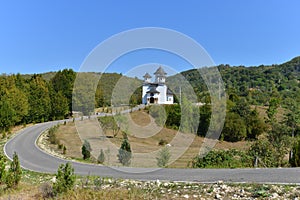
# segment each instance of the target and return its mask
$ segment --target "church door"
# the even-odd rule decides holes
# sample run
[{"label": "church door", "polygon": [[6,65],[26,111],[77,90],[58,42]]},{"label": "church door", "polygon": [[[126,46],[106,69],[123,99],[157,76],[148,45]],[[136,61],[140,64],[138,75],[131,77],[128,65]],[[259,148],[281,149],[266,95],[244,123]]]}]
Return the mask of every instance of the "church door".
[{"label": "church door", "polygon": [[150,103],[154,103],[154,98],[152,97],[150,97]]}]

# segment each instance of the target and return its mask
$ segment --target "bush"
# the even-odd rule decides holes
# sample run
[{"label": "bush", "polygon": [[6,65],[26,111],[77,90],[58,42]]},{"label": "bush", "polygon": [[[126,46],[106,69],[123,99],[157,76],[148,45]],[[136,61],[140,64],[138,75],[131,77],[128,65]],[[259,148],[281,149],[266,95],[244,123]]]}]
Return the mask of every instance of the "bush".
[{"label": "bush", "polygon": [[74,169],[70,163],[69,162],[64,165],[65,164],[61,164],[58,169],[56,176],[56,180],[53,184],[53,193],[56,195],[60,193],[66,192],[74,187],[75,181]]},{"label": "bush", "polygon": [[250,156],[245,152],[236,150],[237,149],[232,149],[227,151],[223,150],[211,151],[204,157],[197,156],[193,159],[192,163],[192,167],[197,168],[234,168],[251,167],[252,165],[252,157]]},{"label": "bush", "polygon": [[129,166],[130,164],[130,162],[132,155],[130,144],[128,140],[126,139],[124,139],[119,150],[118,158],[120,162],[121,163],[126,166]]},{"label": "bush", "polygon": [[102,148],[101,150],[97,160],[99,162],[97,163],[103,164],[105,160],[105,156]]},{"label": "bush", "polygon": [[160,139],[158,144],[159,146],[163,146],[167,144],[168,142],[164,139]]},{"label": "bush", "polygon": [[85,160],[90,158],[92,149],[91,148],[90,143],[86,140],[84,140],[84,143],[81,149],[82,151],[83,159]]},{"label": "bush", "polygon": [[171,156],[170,151],[169,153],[169,148],[167,147],[165,147],[161,149],[158,153],[158,157],[156,157],[158,167],[166,167],[169,160]]},{"label": "bush", "polygon": [[59,127],[59,125],[55,126],[54,126],[49,129],[48,134],[49,140],[51,144],[58,144],[58,141],[56,137],[56,133]]}]

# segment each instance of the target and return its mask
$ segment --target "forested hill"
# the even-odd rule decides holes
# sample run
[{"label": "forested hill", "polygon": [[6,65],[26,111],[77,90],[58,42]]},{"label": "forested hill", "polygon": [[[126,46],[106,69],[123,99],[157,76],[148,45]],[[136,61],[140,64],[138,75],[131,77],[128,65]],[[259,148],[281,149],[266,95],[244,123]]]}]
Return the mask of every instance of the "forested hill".
[{"label": "forested hill", "polygon": [[[77,73],[70,69],[66,69],[61,71],[42,74],[26,75],[6,75],[4,74],[0,75],[0,130],[6,130],[11,126],[33,122],[39,122],[63,118],[69,116],[72,111],[72,98],[73,86]],[[278,65],[252,67],[221,65],[217,66],[225,83],[228,97],[232,100],[234,98],[244,97],[250,105],[268,105],[271,98],[278,98],[283,106],[292,100],[300,106],[300,57],[297,57],[288,62]],[[127,95],[132,93],[131,89],[134,88],[136,92],[131,96],[129,104],[141,104],[141,82],[143,81],[136,78],[129,78],[117,73],[103,73],[97,87],[94,99],[83,96],[79,103],[78,109],[84,112],[86,109],[87,102],[94,107],[107,106],[111,106],[112,93],[118,80],[122,80],[122,84],[127,86],[128,90],[119,90],[120,95],[116,100],[115,104],[123,104],[122,99]],[[191,83],[200,101],[204,101],[208,99],[209,95],[206,91],[206,86],[197,70],[194,69],[180,73]],[[95,84],[95,80],[99,78],[100,73],[79,73],[83,79],[86,86]],[[167,78],[168,84],[176,83],[178,75]],[[85,88],[83,87],[78,89],[86,92]]]},{"label": "forested hill", "polygon": [[[296,100],[300,105],[300,57],[295,57],[295,58],[285,63],[277,65],[262,65],[255,67],[221,65],[217,66],[220,72],[225,85],[227,94],[230,95],[236,95],[240,97],[246,97],[251,104],[258,105],[263,105],[268,104],[269,99],[273,96],[283,99],[292,98]],[[168,83],[176,82],[179,76],[181,75],[187,79],[193,87],[198,96],[200,101],[203,101],[207,91],[206,86],[197,69],[193,69],[187,71],[181,72],[180,75],[176,75],[168,78]]]},{"label": "forested hill", "polygon": [[[93,107],[110,106],[111,102],[111,94],[116,84],[120,79],[127,83],[134,83],[138,85],[142,84],[140,79],[126,77],[116,73],[105,74],[93,73],[77,73],[70,69],[66,69],[61,71],[42,74],[25,75],[15,74],[8,75],[4,74],[0,75],[0,132],[7,131],[11,127],[19,124],[23,124],[41,122],[58,119],[62,119],[71,115],[73,109],[72,104],[73,88],[76,77],[84,78],[84,82],[78,90],[82,90],[84,95],[80,96],[82,105],[86,105],[87,100],[92,103]],[[139,104],[141,101],[140,95],[141,91],[136,91],[130,100],[130,103],[135,104]],[[91,96],[85,95],[90,89],[86,87],[93,84],[96,84],[96,94],[94,93],[95,99],[90,99]],[[99,82],[97,82],[100,76],[101,75]]]}]

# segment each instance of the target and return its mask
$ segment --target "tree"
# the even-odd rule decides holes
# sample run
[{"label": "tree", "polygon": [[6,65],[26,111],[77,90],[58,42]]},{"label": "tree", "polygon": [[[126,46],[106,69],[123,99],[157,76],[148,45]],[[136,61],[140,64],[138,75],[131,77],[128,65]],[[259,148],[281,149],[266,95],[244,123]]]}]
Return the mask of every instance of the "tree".
[{"label": "tree", "polygon": [[84,143],[82,147],[82,151],[83,159],[85,160],[89,158],[90,158],[92,149],[91,148],[90,143],[86,140],[84,140]]},{"label": "tree", "polygon": [[97,160],[99,162],[97,163],[103,164],[105,160],[105,156],[102,148],[101,150]]},{"label": "tree", "polygon": [[60,92],[61,94],[60,96],[61,98],[66,100],[67,109],[70,114],[72,113],[72,95],[74,83],[76,77],[76,73],[71,69],[65,69],[61,71],[58,71],[55,75],[50,81],[53,88],[56,93]]},{"label": "tree", "polygon": [[221,137],[226,141],[235,142],[245,139],[247,134],[246,130],[246,126],[244,121],[238,114],[230,112],[229,111],[226,115],[225,122]]},{"label": "tree", "polygon": [[161,149],[158,153],[157,157],[156,158],[158,167],[166,167],[168,163],[170,158],[171,158],[171,155],[168,147],[166,145],[165,147]]},{"label": "tree", "polygon": [[76,177],[74,173],[74,169],[70,163],[69,162],[64,165],[65,164],[61,164],[58,169],[56,176],[56,180],[53,184],[53,191],[55,195],[65,192],[73,188],[74,186]]},{"label": "tree", "polygon": [[291,166],[296,167],[300,167],[300,138],[298,138],[298,139],[294,144],[293,149],[292,147],[293,155],[290,160],[290,162]]},{"label": "tree", "polygon": [[129,166],[131,161],[130,162],[132,155],[130,144],[128,140],[129,139],[124,139],[119,150],[118,158],[120,162],[121,163],[125,166]]},{"label": "tree", "polygon": [[267,136],[270,143],[273,146],[277,160],[277,166],[281,166],[284,164],[283,161],[284,158],[287,153],[288,155],[290,144],[291,144],[291,140],[288,134],[288,130],[286,126],[282,124],[274,123],[273,122],[271,130],[268,131],[268,136]]},{"label": "tree", "polygon": [[278,110],[277,110],[279,106],[279,100],[276,98],[271,98],[269,102],[269,106],[267,110],[268,121],[272,123],[275,122],[276,122],[276,118],[275,117]]},{"label": "tree", "polygon": [[30,85],[29,92],[29,99],[28,99],[30,107],[29,110],[29,121],[35,122],[39,122],[48,121],[51,111],[51,102],[49,94],[49,90],[48,86],[46,82],[41,76],[42,75],[33,75],[29,82],[29,87]]},{"label": "tree", "polygon": [[21,179],[22,171],[19,160],[18,156],[15,151],[13,155],[13,161],[12,161],[8,172],[6,178],[6,183],[8,188],[15,187],[17,186]]}]

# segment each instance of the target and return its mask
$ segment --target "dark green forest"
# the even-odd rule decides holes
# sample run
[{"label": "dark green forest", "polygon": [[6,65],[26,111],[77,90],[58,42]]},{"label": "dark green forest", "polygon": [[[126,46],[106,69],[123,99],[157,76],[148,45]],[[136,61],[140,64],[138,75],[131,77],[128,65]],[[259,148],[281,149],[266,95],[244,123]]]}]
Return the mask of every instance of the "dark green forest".
[{"label": "dark green forest", "polygon": [[[277,166],[283,165],[283,157],[288,153],[299,152],[299,143],[295,142],[300,133],[300,57],[296,57],[288,62],[276,65],[251,67],[223,65],[216,66],[220,72],[226,90],[227,110],[224,127],[220,139],[233,142],[244,140],[257,141],[253,147],[261,154],[274,151],[272,159],[277,160]],[[0,74],[0,132],[6,132],[16,125],[22,125],[72,117],[72,110],[80,111],[87,115],[96,107],[105,107],[129,104],[133,106],[141,103],[141,92],[142,80],[127,77],[117,73],[77,73],[70,69],[65,69],[60,71],[41,74],[26,75],[16,74]],[[167,118],[165,122],[165,126],[187,132],[193,132],[200,136],[205,136],[210,123],[211,109],[210,103],[211,99],[205,83],[199,72],[200,69],[193,69],[167,78],[167,83],[172,86],[180,83],[183,78],[187,80],[194,90],[199,102],[206,103],[202,106],[194,108],[189,102],[189,98],[183,99],[182,104],[166,106]],[[199,123],[197,127],[188,119],[181,119],[181,109],[196,110],[197,114],[190,118],[199,118]],[[292,157],[293,165],[299,165],[299,158]],[[257,107],[266,109],[265,115],[261,114]],[[76,77],[81,83],[78,87],[74,87]],[[284,117],[278,119],[278,111]],[[258,155],[262,158],[271,156]],[[175,98],[178,103],[178,94]]]}]

